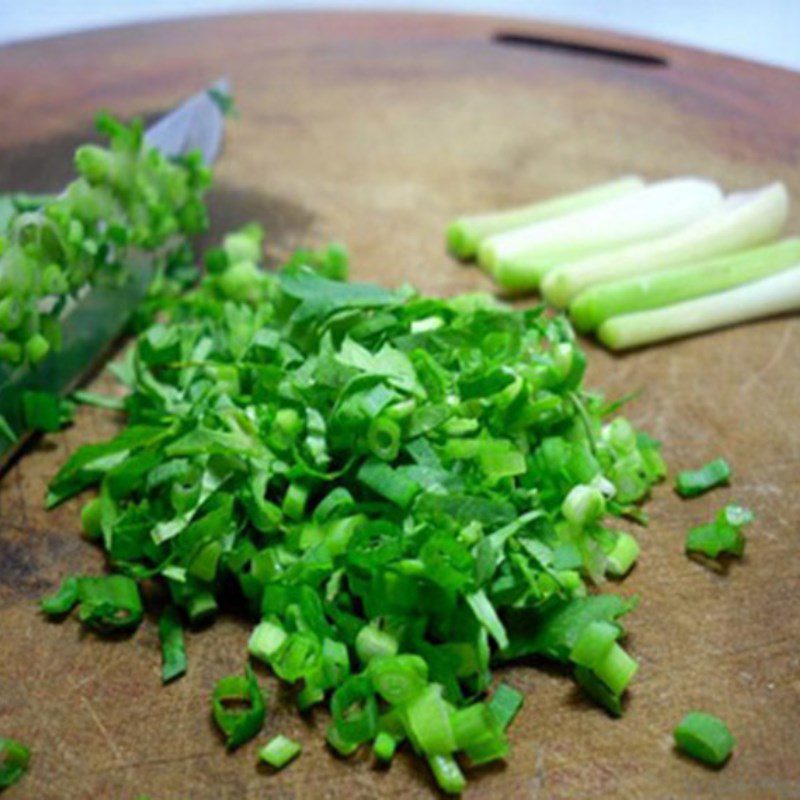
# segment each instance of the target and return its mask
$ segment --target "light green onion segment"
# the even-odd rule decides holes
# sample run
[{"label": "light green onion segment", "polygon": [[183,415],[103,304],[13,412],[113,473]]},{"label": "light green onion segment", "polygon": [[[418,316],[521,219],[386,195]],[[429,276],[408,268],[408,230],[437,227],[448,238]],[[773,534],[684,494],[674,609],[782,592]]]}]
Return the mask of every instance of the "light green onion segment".
[{"label": "light green onion segment", "polygon": [[629,278],[637,278],[690,262],[697,265],[698,272],[703,270],[699,263],[715,257],[754,247],[774,239],[785,225],[789,209],[789,198],[785,185],[776,182],[757,190],[731,194],[717,210],[684,227],[664,236],[559,266],[548,273],[542,281],[542,294],[549,303],[563,309],[577,296],[589,287]]},{"label": "light green onion segment", "polygon": [[601,252],[672,233],[717,211],[723,205],[723,196],[717,184],[700,178],[686,177],[662,181],[595,206],[491,237],[482,244],[479,250],[479,261],[504,289],[515,292],[536,289],[545,274],[558,265]]},{"label": "light green onion segment", "polygon": [[570,314],[577,328],[585,332],[594,330],[607,320],[615,316],[665,307],[748,284],[800,264],[800,238],[789,238],[782,241],[711,260],[681,266],[668,270],[593,286],[577,296],[570,305]]},{"label": "light green onion segment", "polygon": [[466,259],[475,257],[482,242],[490,236],[506,232],[527,225],[593,206],[643,187],[645,182],[637,176],[626,176],[610,182],[600,184],[578,192],[561,195],[554,198],[507,210],[461,217],[449,225],[446,233],[447,247],[451,254],[461,259]]},{"label": "light green onion segment", "polygon": [[602,343],[613,350],[622,350],[729,326],[742,322],[800,309],[800,265],[768,277],[724,291],[657,309],[615,316],[604,322],[597,331]]}]

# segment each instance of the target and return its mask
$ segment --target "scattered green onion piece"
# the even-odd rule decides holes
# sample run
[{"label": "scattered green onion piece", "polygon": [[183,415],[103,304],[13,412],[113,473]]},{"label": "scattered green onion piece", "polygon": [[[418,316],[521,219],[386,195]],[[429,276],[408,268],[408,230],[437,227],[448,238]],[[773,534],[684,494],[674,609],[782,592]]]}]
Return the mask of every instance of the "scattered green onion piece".
[{"label": "scattered green onion piece", "polygon": [[91,500],[81,509],[81,521],[84,533],[89,540],[98,540],[102,535],[102,502],[99,497]]},{"label": "scattered green onion piece", "polygon": [[397,746],[397,740],[386,731],[380,731],[376,737],[373,746],[373,753],[378,760],[385,763],[390,763],[395,754]]},{"label": "scattered green onion piece", "polygon": [[326,739],[328,743],[337,753],[343,757],[348,757],[357,751],[361,742],[346,740],[344,739],[335,725],[330,725],[327,730]]},{"label": "scattered green onion piece", "polygon": [[263,621],[252,631],[248,645],[248,650],[250,654],[265,663],[270,664],[277,653],[288,638],[288,634],[279,626],[269,621]]},{"label": "scattered green onion piece", "polygon": [[187,658],[185,649],[183,629],[177,609],[172,605],[167,606],[159,619],[158,628],[162,652],[162,680],[165,684],[184,674],[187,668]]},{"label": "scattered green onion piece", "polygon": [[402,441],[401,427],[393,420],[388,417],[381,416],[374,419],[370,424],[367,436],[367,444],[373,455],[385,461],[392,461],[397,457]]},{"label": "scattered green onion piece", "polygon": [[727,462],[722,458],[717,458],[698,469],[679,472],[676,478],[676,491],[683,497],[694,497],[702,494],[714,488],[728,483],[731,476],[731,471]]},{"label": "scattered green onion piece", "polygon": [[84,577],[78,581],[78,594],[80,603],[79,616],[81,621],[103,633],[136,627],[141,622],[143,615],[143,607],[136,582],[127,576],[116,574],[96,578]]},{"label": "scattered green onion piece", "polygon": [[372,659],[396,655],[398,648],[398,642],[396,637],[385,631],[381,630],[375,625],[369,625],[363,627],[356,638],[355,643],[356,652],[359,658],[364,664],[368,664]]},{"label": "scattered green onion piece", "polygon": [[450,712],[442,696],[442,686],[431,684],[407,702],[400,710],[409,738],[417,751],[429,755],[435,754],[443,755],[455,752],[456,746],[450,716]]},{"label": "scattered green onion piece", "polygon": [[742,529],[754,519],[751,511],[736,505],[727,505],[717,515],[714,522],[691,529],[687,535],[685,547],[687,553],[698,553],[712,559],[716,559],[723,554],[739,557],[743,555],[746,541]]},{"label": "scattered green onion piece", "polygon": [[428,756],[428,762],[438,786],[445,794],[456,795],[461,794],[464,790],[466,786],[466,780],[453,756],[437,754]]},{"label": "scattered green onion piece", "polygon": [[730,731],[723,721],[712,715],[701,712],[690,712],[681,721],[674,731],[674,737],[678,749],[694,759],[713,766],[721,766],[729,757],[735,744],[735,740]]},{"label": "scattered green onion piece", "polygon": [[79,579],[75,576],[70,576],[63,580],[57,592],[53,595],[43,598],[41,602],[42,611],[49,616],[61,616],[70,612],[78,602],[79,593],[78,590]]},{"label": "scattered green onion piece", "polygon": [[622,577],[628,573],[637,559],[640,551],[639,545],[636,539],[631,535],[627,533],[620,533],[617,538],[612,549],[607,555],[607,573],[615,577]]},{"label": "scattered green onion piece", "polygon": [[617,626],[603,621],[595,621],[586,626],[578,638],[570,654],[570,660],[579,665],[594,670],[605,659],[621,633]]},{"label": "scattered green onion piece", "polygon": [[622,710],[621,695],[615,693],[589,669],[580,666],[576,666],[574,675],[577,682],[589,696],[608,711],[613,716],[618,717],[622,715]]},{"label": "scattered green onion piece", "polygon": [[218,681],[212,694],[212,713],[215,722],[226,738],[226,747],[230,750],[236,748],[254,737],[262,728],[266,713],[263,696],[253,671],[247,665],[244,676],[236,675],[227,676]]},{"label": "scattered green onion piece", "polygon": [[333,724],[342,742],[358,744],[373,739],[377,732],[378,708],[371,682],[365,676],[351,676],[335,690],[331,700],[331,711],[333,718]]},{"label": "scattered green onion piece", "polygon": [[387,657],[377,658],[370,661],[367,670],[367,674],[375,688],[376,692],[386,701],[394,706],[401,705],[416,696],[426,687],[428,679],[428,666],[422,658],[416,655],[404,654]]},{"label": "scattered green onion piece", "polygon": [[30,752],[28,748],[16,740],[0,736],[0,790],[10,787],[19,781],[28,768],[30,760]]},{"label": "scattered green onion piece", "polygon": [[451,722],[457,749],[464,752],[473,765],[479,765],[503,758],[507,755],[509,748],[502,726],[488,704],[484,703],[475,703],[452,713]]},{"label": "scattered green onion piece", "polygon": [[277,770],[284,768],[302,752],[302,746],[300,743],[282,735],[279,735],[270,740],[270,742],[259,750],[259,759]]},{"label": "scattered green onion piece", "polygon": [[524,703],[524,697],[522,693],[505,683],[501,683],[494,692],[489,702],[489,707],[503,730],[507,729],[511,724]]}]

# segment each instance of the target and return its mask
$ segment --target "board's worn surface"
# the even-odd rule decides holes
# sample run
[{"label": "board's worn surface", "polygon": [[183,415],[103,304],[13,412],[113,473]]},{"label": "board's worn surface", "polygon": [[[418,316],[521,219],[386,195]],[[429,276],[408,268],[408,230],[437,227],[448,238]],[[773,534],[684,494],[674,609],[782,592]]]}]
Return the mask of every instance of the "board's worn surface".
[{"label": "board's worn surface", "polygon": [[[487,285],[480,272],[455,265],[442,252],[443,225],[456,213],[527,201],[634,171],[651,178],[684,173],[705,173],[732,190],[780,177],[800,199],[800,76],[653,43],[482,19],[372,15],[282,15],[229,18],[117,30],[17,46],[0,51],[0,188],[57,188],[70,174],[68,155],[100,106],[125,114],[159,112],[220,74],[231,77],[242,116],[232,122],[213,197],[217,229],[254,216],[267,226],[270,255],[279,256],[295,245],[341,240],[351,248],[355,276],[394,285],[407,280],[440,295]],[[467,796],[521,798],[800,798],[800,318],[768,321],[615,359],[590,346],[590,383],[612,395],[643,388],[629,414],[663,442],[672,471],[724,454],[734,466],[734,485],[693,502],[680,502],[665,485],[655,494],[651,527],[641,533],[642,557],[623,591],[642,594],[641,608],[630,618],[630,650],[641,662],[626,716],[615,722],[581,698],[570,679],[523,665],[504,675],[529,698],[511,733],[514,751],[506,765],[475,772]],[[150,797],[154,800],[182,799],[431,797],[435,792],[426,773],[402,755],[389,770],[376,769],[366,753],[346,763],[326,753],[323,718],[302,721],[265,673],[273,710],[261,739],[227,756],[208,717],[208,698],[215,679],[242,668],[248,627],[231,618],[188,637],[189,675],[162,689],[156,628],[150,619],[129,640],[109,642],[81,632],[77,623],[47,624],[37,612],[36,600],[70,571],[100,572],[101,554],[79,537],[78,500],[48,514],[41,509],[46,483],[74,447],[115,429],[110,412],[83,410],[72,430],[45,439],[0,481],[0,733],[26,741],[33,751],[32,770],[7,797],[52,800]],[[733,498],[757,512],[745,558],[724,575],[712,573],[682,555],[684,531]],[[670,732],[685,711],[696,708],[722,715],[739,740],[735,755],[724,771],[714,773],[673,753]],[[504,45],[491,41],[496,31],[525,32],[654,54],[662,65],[556,49]],[[280,731],[305,743],[301,759],[277,776],[256,769],[255,752],[261,740]]]}]

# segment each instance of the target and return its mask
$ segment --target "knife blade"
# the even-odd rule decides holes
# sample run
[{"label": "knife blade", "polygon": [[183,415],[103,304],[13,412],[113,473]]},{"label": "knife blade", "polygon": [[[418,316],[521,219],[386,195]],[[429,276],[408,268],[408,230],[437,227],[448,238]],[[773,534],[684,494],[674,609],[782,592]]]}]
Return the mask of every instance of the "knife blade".
[{"label": "knife blade", "polygon": [[[63,396],[74,390],[105,358],[136,308],[144,298],[153,275],[153,257],[145,253],[133,253],[129,259],[128,279],[119,286],[92,286],[69,306],[60,320],[62,347],[35,366],[6,367],[0,364],[0,416],[4,419],[15,438],[11,441],[0,431],[0,476],[7,469],[14,457],[33,433],[26,426],[22,403],[23,394],[28,391],[45,391]],[[228,81],[220,80],[207,89],[194,95],[152,125],[144,134],[148,143],[172,158],[199,149],[206,164],[213,163],[220,151],[224,132],[224,110],[219,98],[228,95]]]}]

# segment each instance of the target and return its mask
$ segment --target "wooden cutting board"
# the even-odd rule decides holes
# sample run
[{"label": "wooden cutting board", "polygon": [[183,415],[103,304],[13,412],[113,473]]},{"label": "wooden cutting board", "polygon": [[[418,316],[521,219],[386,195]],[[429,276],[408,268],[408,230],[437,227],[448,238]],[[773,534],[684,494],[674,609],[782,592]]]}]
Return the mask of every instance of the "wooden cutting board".
[{"label": "wooden cutting board", "polygon": [[[419,15],[300,14],[227,17],[109,30],[0,49],[0,188],[55,189],[70,177],[69,154],[89,133],[91,117],[102,106],[125,115],[158,113],[221,74],[230,77],[242,116],[231,123],[212,201],[217,230],[254,217],[266,225],[271,256],[336,239],[349,244],[356,276],[394,286],[407,280],[436,295],[489,286],[479,271],[454,264],[442,251],[443,226],[457,213],[528,201],[632,172],[652,179],[692,172],[711,176],[731,191],[781,178],[800,199],[800,75],[686,49],[604,34],[501,20]],[[625,718],[614,721],[582,698],[566,675],[530,664],[505,670],[502,677],[525,692],[528,700],[511,732],[514,751],[507,764],[474,772],[467,793],[472,798],[800,798],[800,319],[793,317],[760,323],[615,358],[590,345],[590,384],[613,395],[642,389],[629,414],[661,440],[673,471],[724,454],[734,466],[734,486],[692,502],[680,502],[665,484],[654,496],[651,527],[641,532],[642,560],[620,590],[643,598],[630,623],[630,649],[641,662]],[[323,742],[324,714],[303,721],[269,676],[271,714],[261,739],[227,756],[209,719],[209,695],[216,678],[242,669],[248,625],[232,616],[188,637],[189,675],[162,689],[156,627],[150,619],[128,640],[108,642],[81,631],[76,621],[48,625],[37,612],[36,600],[69,572],[100,572],[102,555],[80,537],[77,500],[46,514],[41,505],[47,481],[78,444],[111,434],[117,423],[107,412],[82,410],[70,431],[43,439],[0,483],[0,733],[27,741],[33,752],[31,772],[7,796],[40,800],[123,798],[179,799],[432,797],[436,794],[426,770],[404,753],[388,770],[376,768],[366,752],[345,763],[329,754]],[[744,560],[718,575],[686,559],[681,550],[685,531],[733,499],[757,512]],[[684,712],[697,707],[723,716],[739,740],[734,758],[719,774],[678,756],[672,751],[671,730]],[[278,731],[300,739],[306,747],[300,761],[272,776],[255,767],[256,746]]]}]

